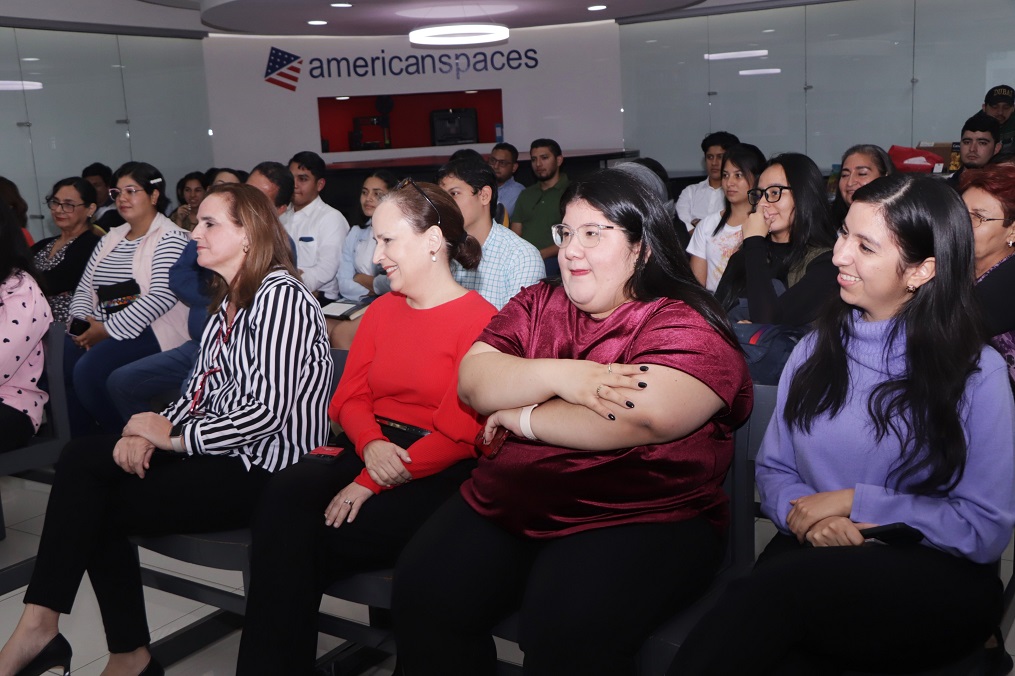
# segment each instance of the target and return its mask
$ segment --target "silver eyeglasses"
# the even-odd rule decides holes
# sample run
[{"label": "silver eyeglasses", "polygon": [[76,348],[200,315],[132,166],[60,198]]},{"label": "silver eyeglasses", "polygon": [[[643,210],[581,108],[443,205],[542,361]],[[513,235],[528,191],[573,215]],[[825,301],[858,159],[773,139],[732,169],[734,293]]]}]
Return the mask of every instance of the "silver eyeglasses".
[{"label": "silver eyeglasses", "polygon": [[575,229],[563,224],[556,224],[551,227],[552,238],[555,244],[559,247],[565,247],[569,245],[573,236],[577,233],[577,240],[583,248],[594,248],[600,243],[602,230],[608,230],[615,229],[622,230],[623,228],[611,225],[589,224],[579,226]]},{"label": "silver eyeglasses", "polygon": [[975,228],[988,222],[997,221],[1007,222],[1013,220],[1008,218],[1002,218],[988,217],[978,213],[973,212],[969,212],[972,224]]},{"label": "silver eyeglasses", "polygon": [[141,188],[130,186],[123,189],[116,188],[112,188],[107,191],[112,200],[116,200],[121,194],[125,194],[128,198],[132,198],[137,194],[145,191]]}]

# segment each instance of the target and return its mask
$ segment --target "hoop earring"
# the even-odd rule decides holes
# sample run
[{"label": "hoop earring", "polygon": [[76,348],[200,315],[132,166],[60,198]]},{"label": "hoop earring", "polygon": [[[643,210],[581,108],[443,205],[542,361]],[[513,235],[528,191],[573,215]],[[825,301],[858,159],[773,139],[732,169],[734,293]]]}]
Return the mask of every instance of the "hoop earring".
[{"label": "hoop earring", "polygon": [[912,284],[908,284],[906,288],[907,293],[914,294],[916,293],[918,287],[917,287]]},{"label": "hoop earring", "polygon": [[431,251],[430,254],[431,260],[432,262],[436,262],[437,260],[435,251]]}]

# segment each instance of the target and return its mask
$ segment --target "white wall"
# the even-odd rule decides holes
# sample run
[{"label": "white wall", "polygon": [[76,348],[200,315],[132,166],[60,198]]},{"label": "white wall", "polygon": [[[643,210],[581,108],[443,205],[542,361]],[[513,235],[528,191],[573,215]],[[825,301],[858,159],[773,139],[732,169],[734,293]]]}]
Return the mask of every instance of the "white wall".
[{"label": "white wall", "polygon": [[[266,159],[284,161],[297,151],[320,149],[317,97],[345,95],[352,96],[501,88],[503,92],[504,139],[527,151],[529,142],[540,137],[553,137],[566,150],[616,148],[623,146],[620,75],[619,27],[612,22],[513,30],[507,44],[467,49],[413,49],[406,36],[347,38],[249,37],[211,35],[203,41],[215,162],[244,168]],[[446,56],[444,63],[453,64],[445,72],[396,76],[379,72],[361,77],[312,77],[312,59],[407,56],[422,55]],[[271,46],[303,57],[304,63],[295,93],[263,81]],[[508,52],[514,50],[526,55],[520,68],[462,72],[453,65],[474,62],[478,53]],[[414,148],[322,154],[327,162],[372,160],[429,154],[427,149]],[[477,150],[488,151],[488,146],[474,146]],[[446,155],[446,147],[433,152]]]}]

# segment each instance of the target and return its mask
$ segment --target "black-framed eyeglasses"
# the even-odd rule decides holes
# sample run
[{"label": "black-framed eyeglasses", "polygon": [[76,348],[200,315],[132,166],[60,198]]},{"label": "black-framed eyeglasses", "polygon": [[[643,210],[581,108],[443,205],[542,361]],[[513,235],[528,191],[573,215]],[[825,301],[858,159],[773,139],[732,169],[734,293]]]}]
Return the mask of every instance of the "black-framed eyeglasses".
[{"label": "black-framed eyeglasses", "polygon": [[752,205],[756,205],[760,203],[763,196],[766,202],[773,203],[778,202],[781,198],[784,191],[793,189],[788,186],[774,185],[764,189],[757,188],[747,191],[748,202]]},{"label": "black-framed eyeglasses", "polygon": [[122,193],[127,195],[127,197],[132,199],[137,194],[145,191],[141,188],[130,186],[123,189],[117,188],[112,188],[107,191],[112,200],[116,200]]},{"label": "black-framed eyeglasses", "polygon": [[573,229],[565,224],[556,224],[551,227],[552,239],[557,246],[563,248],[570,244],[573,236],[577,233],[577,240],[584,249],[595,248],[601,241],[601,231],[612,229],[623,230],[620,226],[593,224],[585,224]]},{"label": "black-framed eyeglasses", "polygon": [[85,206],[85,203],[61,202],[53,198],[47,198],[46,203],[51,211],[59,211],[65,213],[69,213],[73,212],[75,208]]},{"label": "black-framed eyeglasses", "polygon": [[491,156],[488,160],[488,164],[492,167],[510,167],[513,163],[511,160],[499,159]]},{"label": "black-framed eyeglasses", "polygon": [[441,218],[439,210],[434,203],[418,185],[414,181],[411,177],[403,179],[396,187],[395,190],[399,190],[403,188],[407,185],[414,187],[433,209],[437,216],[437,226],[441,227]]},{"label": "black-framed eyeglasses", "polygon": [[989,217],[973,212],[969,212],[973,227],[978,227],[988,222],[997,221],[1007,222],[1013,220],[1009,218],[1001,218]]}]

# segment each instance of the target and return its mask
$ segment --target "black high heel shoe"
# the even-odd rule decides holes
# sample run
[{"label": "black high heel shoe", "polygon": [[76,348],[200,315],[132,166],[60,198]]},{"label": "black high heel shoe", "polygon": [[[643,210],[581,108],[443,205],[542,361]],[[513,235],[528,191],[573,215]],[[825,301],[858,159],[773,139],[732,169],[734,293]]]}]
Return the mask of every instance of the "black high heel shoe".
[{"label": "black high heel shoe", "polygon": [[165,671],[161,664],[157,661],[155,657],[151,656],[150,660],[143,671],[137,676],[165,676]]},{"label": "black high heel shoe", "polygon": [[16,676],[40,676],[54,667],[62,666],[64,676],[69,676],[72,653],[71,645],[59,632],[29,663],[18,672]]}]

